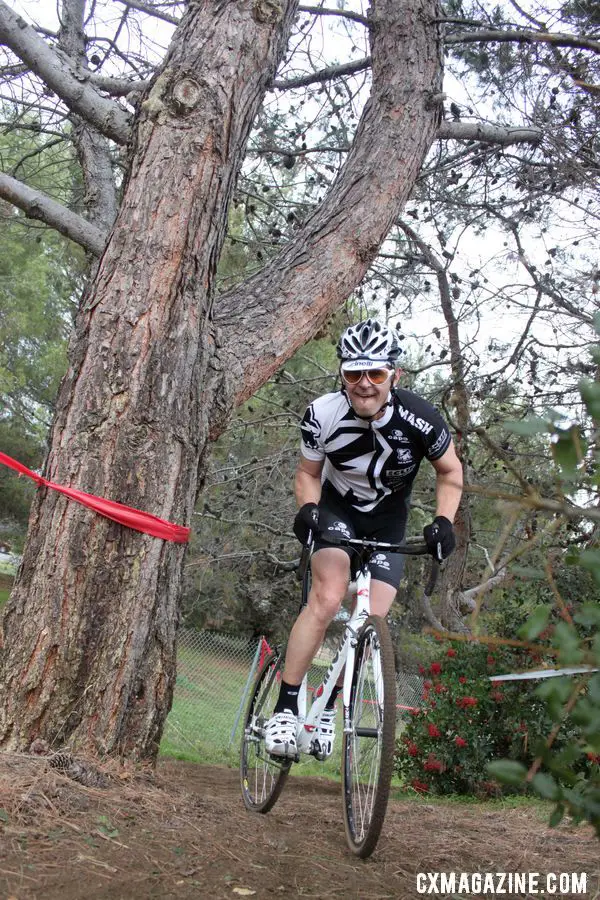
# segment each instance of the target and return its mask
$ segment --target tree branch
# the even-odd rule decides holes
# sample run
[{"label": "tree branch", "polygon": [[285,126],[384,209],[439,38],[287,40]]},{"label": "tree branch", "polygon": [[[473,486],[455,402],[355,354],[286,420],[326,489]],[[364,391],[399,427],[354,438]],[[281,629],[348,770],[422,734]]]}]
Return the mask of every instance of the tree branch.
[{"label": "tree branch", "polygon": [[438,633],[446,634],[447,630],[441,622],[435,615],[431,606],[430,598],[426,595],[422,594],[420,602],[422,616],[431,628]]},{"label": "tree branch", "polygon": [[[470,32],[446,35],[445,44],[484,42],[502,42],[543,43],[589,50],[600,53],[600,42],[587,38],[579,38],[564,34],[546,34],[533,31],[502,31],[494,29],[481,29]],[[455,125],[463,126],[466,132],[471,127],[484,129],[484,136],[465,134],[440,134],[440,137],[455,137],[463,140],[474,139],[486,142],[507,144],[526,141],[537,143],[541,140],[540,134],[535,129],[504,129],[497,126],[472,126],[467,123],[442,123],[441,132],[447,124],[453,133]],[[371,66],[371,56],[338,66],[331,66],[308,75],[290,79],[273,81],[271,88],[281,90],[287,90],[330,80],[363,71]],[[305,11],[320,14],[331,14],[344,15],[368,26],[369,22],[366,18],[341,11],[307,7],[299,7]],[[528,131],[533,136],[527,137]]]},{"label": "tree branch", "polygon": [[116,0],[128,8],[140,11],[148,15],[174,25],[178,25],[180,21],[180,18],[173,16],[158,9],[149,4],[144,3],[139,0]]},{"label": "tree branch", "polygon": [[355,74],[371,67],[372,57],[368,56],[362,59],[349,62],[345,64],[331,66],[305,76],[283,80],[274,80],[271,85],[271,89],[288,90],[305,86],[316,83],[320,83],[349,75]]},{"label": "tree branch", "polygon": [[45,223],[98,257],[102,254],[107,238],[106,234],[85,219],[43,193],[29,187],[8,175],[0,173],[0,197],[25,212],[27,216]]},{"label": "tree branch", "polygon": [[509,573],[508,568],[500,568],[495,574],[480,584],[472,588],[463,591],[459,593],[459,599],[461,603],[464,601],[466,605],[474,607],[476,597],[489,591],[506,580]]},{"label": "tree branch", "polygon": [[[92,125],[78,115],[71,114],[73,140],[78,154],[85,186],[84,205],[87,220],[101,231],[107,234],[114,223],[118,207],[116,186],[111,161],[109,140]],[[85,0],[63,0],[61,25],[58,38],[60,52],[87,72],[85,28]]]},{"label": "tree branch", "polygon": [[569,314],[591,326],[593,322],[592,316],[583,311],[564,297],[540,276],[536,266],[528,258],[522,245],[518,228],[514,220],[504,217],[496,211],[496,215],[502,220],[513,235],[518,250],[519,260],[529,274],[533,283],[538,291],[548,297],[560,308],[566,310]]},{"label": "tree branch", "polygon": [[115,102],[101,96],[89,82],[87,74],[75,67],[72,61],[46,44],[31,26],[9,8],[4,1],[0,0],[0,42],[8,47],[59,96],[71,111],[79,115],[105,135],[119,144],[126,144],[130,134],[130,116]]},{"label": "tree branch", "polygon": [[438,139],[445,140],[451,139],[461,141],[473,140],[484,143],[506,146],[517,143],[526,143],[539,144],[542,139],[542,131],[537,128],[511,127],[480,123],[444,121],[440,125],[437,136]]},{"label": "tree branch", "polygon": [[521,507],[526,510],[543,511],[575,521],[586,520],[593,522],[600,522],[600,508],[587,508],[574,505],[567,501],[561,502],[545,498],[538,494],[535,490],[528,494],[518,494],[507,491],[499,491],[491,490],[485,487],[473,484],[465,485],[465,492],[478,494],[493,499],[501,500]]},{"label": "tree branch", "polygon": [[[427,0],[374,0],[372,7],[374,26],[370,31],[372,46],[372,92],[362,114],[351,150],[340,173],[323,201],[278,256],[269,262],[260,272],[219,297],[214,322],[226,337],[230,374],[238,392],[234,403],[242,402],[314,333],[364,275],[407,197],[439,125],[440,107],[430,102],[431,93],[440,93],[439,36],[428,21],[435,5]],[[409,49],[402,37],[407,33],[415,34]],[[285,322],[294,321],[292,334]],[[259,332],[261,352],[257,354]]]},{"label": "tree branch", "polygon": [[333,9],[322,7],[299,5],[298,11],[305,12],[316,15],[333,16],[342,17],[360,23],[366,27],[370,27],[369,19],[361,14],[347,10],[341,9]]},{"label": "tree branch", "polygon": [[559,33],[548,33],[523,30],[497,30],[493,28],[485,28],[468,32],[447,35],[445,39],[445,45],[458,43],[493,42],[541,43],[587,50],[600,54],[600,42],[586,37],[580,37]]},{"label": "tree branch", "polygon": [[112,78],[100,75],[92,72],[89,77],[89,81],[97,89],[113,96],[127,97],[131,94],[140,94],[146,91],[151,82],[150,79],[135,81],[124,79]]}]

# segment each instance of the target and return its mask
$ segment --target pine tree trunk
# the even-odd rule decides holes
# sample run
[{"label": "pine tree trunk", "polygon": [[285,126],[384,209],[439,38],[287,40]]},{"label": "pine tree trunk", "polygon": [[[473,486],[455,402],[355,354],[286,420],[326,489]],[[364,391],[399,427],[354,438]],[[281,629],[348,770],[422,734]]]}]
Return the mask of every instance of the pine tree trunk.
[{"label": "pine tree trunk", "polygon": [[[273,265],[238,290],[220,298],[214,310],[214,275],[227,222],[228,205],[248,134],[264,90],[283,51],[294,7],[292,0],[205,0],[191,4],[161,71],[140,108],[121,210],[79,317],[71,346],[69,371],[61,389],[46,472],[48,479],[133,506],[183,525],[190,523],[210,438],[219,431],[232,407],[258,386],[311,335],[360,280],[408,196],[439,125],[440,50],[435,0],[374,0],[372,22],[373,92],[347,165],[326,207],[316,213]],[[106,521],[55,493],[42,491],[34,503],[22,566],[3,623],[3,649],[0,658],[0,748],[26,749],[36,737],[94,752],[153,759],[173,694],[177,605],[184,549]]]},{"label": "pine tree trunk", "polygon": [[[219,350],[212,332],[213,277],[226,228],[228,206],[250,127],[284,49],[294,2],[287,0],[277,15],[266,3],[192,3],[161,71],[140,108],[122,207],[88,295],[84,299],[70,348],[70,366],[59,395],[45,477],[180,522],[190,522],[216,393],[225,408],[233,403],[233,394],[220,377]],[[41,491],[34,503],[24,558],[5,617],[0,679],[4,693],[0,707],[0,747],[25,749],[36,736],[105,753],[154,756],[173,692],[177,606],[184,548],[116,525],[52,491]]]}]

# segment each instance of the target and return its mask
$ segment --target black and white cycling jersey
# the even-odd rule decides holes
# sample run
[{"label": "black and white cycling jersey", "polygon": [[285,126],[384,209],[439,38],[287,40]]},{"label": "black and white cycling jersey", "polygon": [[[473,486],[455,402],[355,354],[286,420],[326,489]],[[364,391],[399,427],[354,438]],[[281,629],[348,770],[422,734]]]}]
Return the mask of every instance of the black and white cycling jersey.
[{"label": "black and white cycling jersey", "polygon": [[413,482],[423,458],[433,461],[441,457],[449,447],[451,439],[448,427],[441,415],[429,402],[407,390],[396,388],[392,393],[392,404],[386,408],[381,419],[371,422],[358,418],[354,413],[345,394],[341,392],[329,393],[317,399],[308,407],[301,424],[302,441],[301,452],[306,459],[313,461],[324,461],[322,480],[331,484],[338,493],[357,510],[368,512],[378,507],[387,496],[398,495],[408,500]]}]

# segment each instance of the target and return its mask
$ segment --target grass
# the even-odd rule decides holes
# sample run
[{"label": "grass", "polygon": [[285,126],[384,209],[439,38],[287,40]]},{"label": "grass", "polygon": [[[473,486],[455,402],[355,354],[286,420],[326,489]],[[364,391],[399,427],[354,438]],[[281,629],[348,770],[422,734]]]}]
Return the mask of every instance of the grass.
[{"label": "grass", "polygon": [[168,718],[160,750],[162,754],[209,764],[224,764],[237,755],[237,736],[232,740],[232,730],[240,713],[242,697],[250,669],[250,660],[237,661],[224,659],[222,655],[181,647],[178,653],[178,672],[173,706]]},{"label": "grass", "polygon": [[[173,706],[168,718],[160,749],[161,755],[212,765],[238,765],[242,725],[248,701],[241,702],[251,665],[250,660],[242,663],[227,661],[221,656],[184,647],[178,652],[178,673]],[[321,763],[306,756],[291,770],[298,775],[324,776],[338,779],[340,775],[341,755],[341,738],[331,759]],[[232,733],[239,714],[239,721],[232,740]],[[338,728],[341,734],[341,723]]]}]

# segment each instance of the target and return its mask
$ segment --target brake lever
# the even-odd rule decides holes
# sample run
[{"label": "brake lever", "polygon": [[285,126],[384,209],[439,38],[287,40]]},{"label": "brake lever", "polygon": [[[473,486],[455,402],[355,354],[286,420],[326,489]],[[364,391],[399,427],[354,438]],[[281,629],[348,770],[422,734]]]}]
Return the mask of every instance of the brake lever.
[{"label": "brake lever", "polygon": [[313,531],[310,529],[307,540],[307,543],[303,545],[302,551],[298,566],[296,573],[297,580],[303,581],[305,576],[310,559],[314,542],[313,539]]},{"label": "brake lever", "polygon": [[428,579],[424,591],[425,597],[429,598],[433,593],[443,564],[432,556],[430,565]]}]

